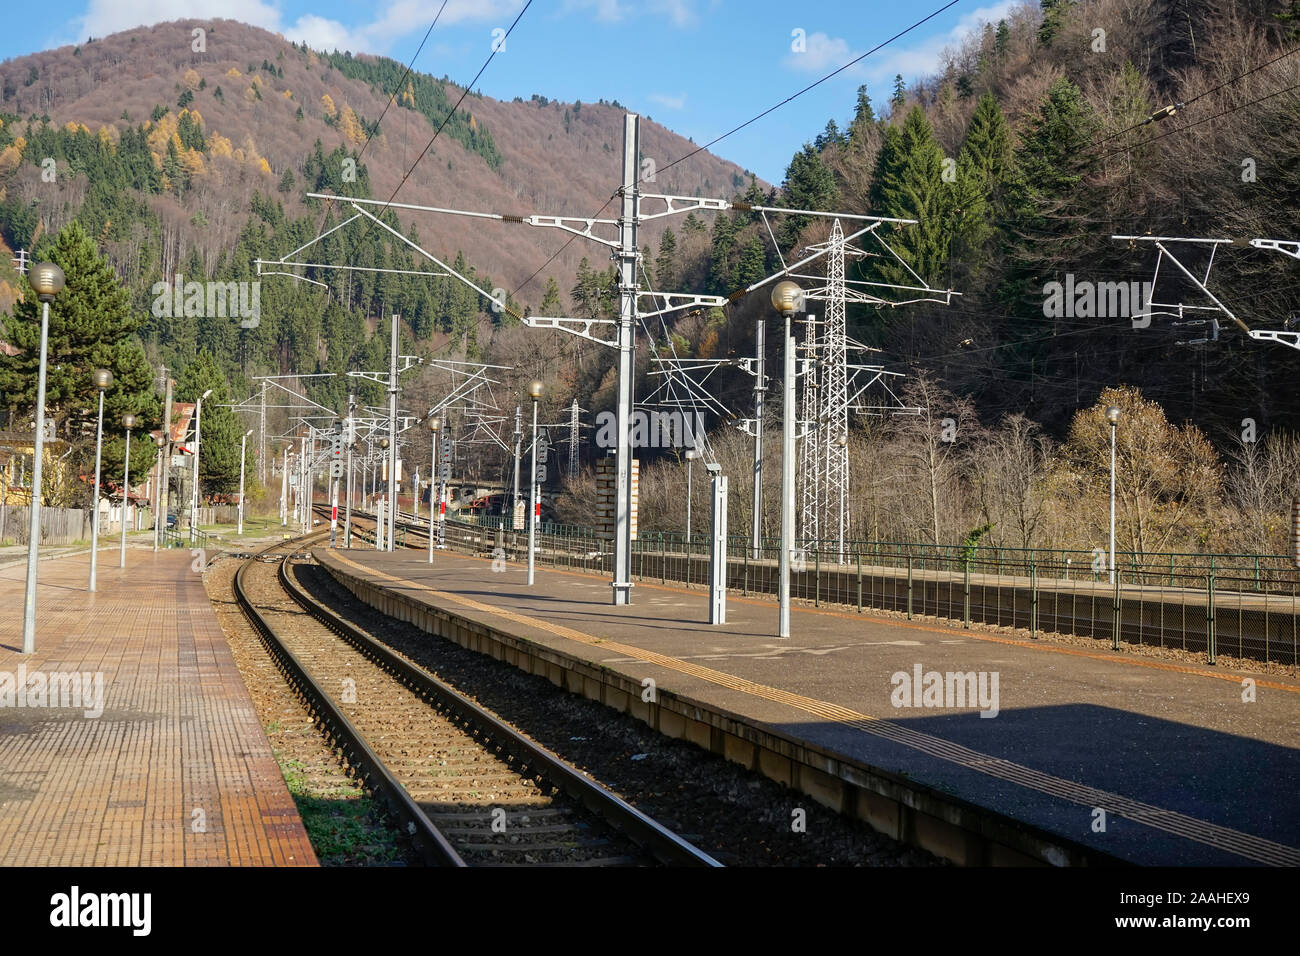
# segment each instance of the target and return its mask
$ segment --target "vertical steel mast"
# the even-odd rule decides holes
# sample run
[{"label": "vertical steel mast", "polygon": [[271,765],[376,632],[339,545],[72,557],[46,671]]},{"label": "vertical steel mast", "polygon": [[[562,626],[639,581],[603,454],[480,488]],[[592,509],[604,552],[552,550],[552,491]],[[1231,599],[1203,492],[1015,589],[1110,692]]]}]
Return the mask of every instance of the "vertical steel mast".
[{"label": "vertical steel mast", "polygon": [[819,529],[822,535],[830,539],[841,564],[846,559],[845,544],[849,514],[848,506],[849,466],[847,441],[849,401],[847,362],[845,257],[844,235],[839,218],[835,219],[830,240],[830,249],[826,257],[828,285],[824,325],[819,354],[823,362],[820,381],[822,387],[819,437],[820,455],[825,470],[821,497],[824,510]]},{"label": "vertical steel mast", "polygon": [[628,112],[625,116],[621,213],[619,223],[620,244],[617,254],[620,277],[620,310],[618,324],[619,365],[616,434],[616,503],[614,557],[613,605],[626,605],[630,603],[631,586],[631,551],[632,451],[630,439],[630,418],[632,409],[634,341],[637,316],[637,294],[636,269],[639,252],[637,241],[639,144],[639,115]]}]

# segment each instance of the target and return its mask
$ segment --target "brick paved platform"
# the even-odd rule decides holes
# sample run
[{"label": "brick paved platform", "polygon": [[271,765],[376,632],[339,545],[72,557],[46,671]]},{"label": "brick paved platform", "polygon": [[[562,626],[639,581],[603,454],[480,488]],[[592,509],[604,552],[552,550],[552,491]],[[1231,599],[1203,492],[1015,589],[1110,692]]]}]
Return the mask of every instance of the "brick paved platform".
[{"label": "brick paved platform", "polygon": [[[89,554],[40,562],[36,653],[20,654],[25,566],[0,569],[0,782],[0,865],[147,866],[260,865],[317,865],[315,855],[204,589],[187,551],[128,551],[128,569],[119,569],[116,548],[99,552],[97,593],[87,592]],[[38,672],[49,682],[54,674],[91,675],[74,685],[83,694],[37,699]],[[102,713],[96,715],[95,675],[100,675]],[[25,666],[27,699],[15,690]]]},{"label": "brick paved platform", "polygon": [[[496,574],[487,560],[442,552],[431,567],[416,551],[319,550],[317,559],[363,599],[418,626],[509,661],[789,783],[821,801],[869,820],[880,828],[964,862],[1087,861],[1087,851],[1146,865],[1300,865],[1300,806],[1294,786],[1300,775],[1300,680],[1112,652],[1106,643],[1071,645],[841,610],[794,608],[791,640],[777,640],[775,602],[730,596],[727,626],[709,627],[705,592],[637,582],[630,607],[612,607],[607,577],[538,569],[536,587],[527,588],[524,568],[512,563]],[[997,717],[981,718],[976,707],[895,706],[895,673],[913,674],[922,671],[998,674]],[[657,684],[658,702],[642,703],[645,678]],[[1242,680],[1255,679],[1255,701],[1244,702]]]}]

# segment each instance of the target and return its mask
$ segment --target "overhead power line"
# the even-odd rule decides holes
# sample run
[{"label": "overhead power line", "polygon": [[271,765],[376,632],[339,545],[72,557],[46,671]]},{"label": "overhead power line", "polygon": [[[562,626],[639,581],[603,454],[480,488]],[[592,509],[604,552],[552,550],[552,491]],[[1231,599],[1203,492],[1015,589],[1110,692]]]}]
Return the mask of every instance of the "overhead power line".
[{"label": "overhead power line", "polygon": [[[962,0],[952,0],[903,30],[849,61],[812,83],[771,106],[735,127],[662,167],[656,172],[661,173],[714,146],[730,136],[754,123],[848,69],[926,23],[957,4]],[[572,236],[522,283],[515,288],[511,294],[512,299],[564,252],[577,237]],[[615,191],[597,211],[587,218],[598,218],[617,196]]]},{"label": "overhead power line", "polygon": [[[490,53],[471,81],[463,88],[460,96],[436,129],[426,145],[406,171],[388,199],[384,203],[379,212],[379,218],[387,210],[418,165],[432,147],[438,137],[452,119],[471,90],[475,88],[482,75],[500,50],[504,48],[505,43],[534,0],[526,0],[525,4],[500,40],[492,44]],[[372,220],[354,247],[357,250],[369,235],[374,225]]]}]

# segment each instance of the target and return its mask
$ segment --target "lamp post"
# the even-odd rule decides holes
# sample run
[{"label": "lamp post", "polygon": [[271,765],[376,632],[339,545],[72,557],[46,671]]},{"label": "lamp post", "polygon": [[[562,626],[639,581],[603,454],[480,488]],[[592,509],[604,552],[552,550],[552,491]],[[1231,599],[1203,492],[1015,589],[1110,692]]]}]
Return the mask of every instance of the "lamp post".
[{"label": "lamp post", "polygon": [[94,481],[91,512],[92,516],[92,537],[90,558],[89,591],[94,592],[96,587],[98,527],[102,447],[104,392],[112,384],[113,376],[110,370],[101,368],[94,371],[91,378],[98,391],[98,416]]},{"label": "lamp post", "polygon": [[199,480],[199,461],[201,434],[200,430],[201,422],[201,404],[212,393],[213,389],[207,389],[198,399],[195,404],[195,430],[193,476],[193,485],[191,499],[190,539],[192,544],[196,538],[198,519]]},{"label": "lamp post", "polygon": [[692,471],[693,461],[700,455],[696,449],[686,449],[684,454],[687,464],[687,485],[686,508],[686,538],[687,552],[689,553],[692,530],[691,512],[692,504]]},{"label": "lamp post", "polygon": [[529,385],[528,392],[532,402],[532,444],[530,478],[530,500],[527,583],[531,586],[535,578],[535,544],[537,521],[539,508],[537,474],[537,431],[538,403],[543,391],[543,382],[534,379]]},{"label": "lamp post", "polygon": [[[393,475],[390,469],[387,483],[377,505],[376,546],[377,550],[388,550],[386,535],[388,531],[387,516],[392,512],[387,510],[393,507],[390,491],[393,484]],[[389,437],[381,437],[378,443],[381,451],[380,458],[381,463],[383,459],[383,453],[389,449],[391,443]],[[379,466],[374,467],[375,479],[378,480]]]},{"label": "lamp post", "polygon": [[253,429],[248,429],[241,438],[240,474],[239,497],[237,519],[237,534],[242,536],[243,532],[245,475],[245,453],[247,437],[252,434]]},{"label": "lamp post", "polygon": [[[345,519],[344,524],[344,547],[350,549],[351,535],[351,516],[353,492],[353,451],[359,451],[359,441],[350,441],[347,446]],[[348,435],[352,435],[350,419]]]},{"label": "lamp post", "polygon": [[160,526],[165,523],[165,517],[162,513],[163,455],[167,440],[160,434],[154,439],[157,450],[156,484],[155,499],[157,503],[155,509],[153,548],[155,553],[159,550],[161,533]]},{"label": "lamp post", "polygon": [[431,435],[430,503],[429,512],[429,537],[428,562],[432,565],[434,558],[435,534],[434,530],[435,512],[435,494],[437,487],[438,466],[437,459],[437,451],[438,435],[441,428],[441,419],[435,415],[431,415],[426,419],[425,424]]},{"label": "lamp post", "polygon": [[791,328],[792,316],[803,307],[803,292],[796,283],[786,280],[775,285],[771,294],[771,302],[785,320],[784,333],[784,360],[782,412],[783,417],[782,452],[782,505],[780,529],[781,543],[779,557],[779,602],[778,637],[785,638],[790,637],[790,569],[793,546],[795,449],[794,441],[795,347]]},{"label": "lamp post", "polygon": [[64,274],[56,264],[45,262],[32,266],[29,281],[42,304],[42,315],[40,335],[38,385],[35,406],[35,423],[34,456],[29,515],[29,534],[25,592],[22,652],[27,655],[34,652],[37,578],[37,554],[40,535],[40,514],[43,451],[44,445],[44,412],[46,389],[49,304],[64,286]]},{"label": "lamp post", "polygon": [[281,488],[280,501],[280,515],[282,528],[287,525],[288,505],[288,456],[291,442],[286,441],[282,448]]},{"label": "lamp post", "polygon": [[126,442],[124,464],[124,474],[122,500],[121,531],[121,537],[119,563],[119,568],[125,568],[127,523],[127,513],[129,489],[129,462],[131,442],[131,431],[135,426],[137,418],[134,414],[127,413],[122,416],[122,424],[126,433]]},{"label": "lamp post", "polygon": [[1116,515],[1116,434],[1117,424],[1122,412],[1117,406],[1109,406],[1105,411],[1106,418],[1110,425],[1110,511],[1109,534],[1109,583],[1114,584],[1115,578],[1115,537]]}]

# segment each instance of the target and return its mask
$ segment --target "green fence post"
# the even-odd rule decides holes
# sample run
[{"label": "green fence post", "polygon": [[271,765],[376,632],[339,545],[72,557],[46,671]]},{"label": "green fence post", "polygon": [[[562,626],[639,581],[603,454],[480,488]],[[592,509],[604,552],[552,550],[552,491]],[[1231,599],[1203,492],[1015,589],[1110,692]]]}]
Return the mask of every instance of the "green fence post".
[{"label": "green fence post", "polygon": [[1031,593],[1030,610],[1031,639],[1037,639],[1038,607],[1038,602],[1039,598],[1037,589],[1036,564],[1031,556],[1030,563]]},{"label": "green fence post", "polygon": [[970,626],[970,563],[968,558],[964,560],[964,588],[963,611],[963,627],[968,629]]},{"label": "green fence post", "polygon": [[1121,611],[1120,582],[1121,574],[1118,568],[1114,572],[1112,637],[1112,650],[1118,651],[1120,643]]},{"label": "green fence post", "polygon": [[857,575],[857,607],[858,613],[862,613],[863,608],[862,589],[862,569],[860,548],[855,547],[855,551]]},{"label": "green fence post", "polygon": [[664,533],[659,531],[661,558],[661,585],[666,583],[666,549]]},{"label": "green fence post", "polygon": [[749,559],[749,548],[747,544],[742,550],[743,558],[743,579],[742,584],[743,586],[742,595],[747,597],[748,593]]},{"label": "green fence post", "polygon": [[820,607],[820,550],[817,546],[814,551],[815,567],[815,586],[814,590],[815,596],[815,607]]},{"label": "green fence post", "polygon": [[1214,573],[1212,569],[1207,576],[1207,604],[1206,617],[1208,665],[1215,665],[1217,657],[1214,602]]},{"label": "green fence post", "polygon": [[909,553],[907,557],[907,620],[913,620],[913,556]]}]

